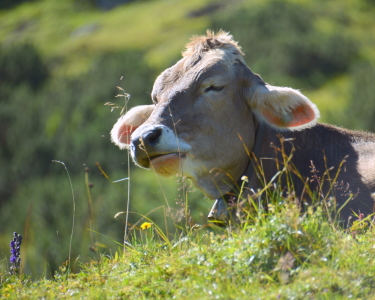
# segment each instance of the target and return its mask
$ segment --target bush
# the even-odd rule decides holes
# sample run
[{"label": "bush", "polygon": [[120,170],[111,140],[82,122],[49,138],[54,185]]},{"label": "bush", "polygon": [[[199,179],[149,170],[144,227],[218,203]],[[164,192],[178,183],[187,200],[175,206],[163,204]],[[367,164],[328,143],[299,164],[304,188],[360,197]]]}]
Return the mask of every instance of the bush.
[{"label": "bush", "polygon": [[0,48],[0,87],[9,86],[14,87],[20,85],[20,84],[27,85],[35,90],[42,86],[49,75],[47,66],[34,46],[27,44],[22,45],[16,45],[9,48]]},{"label": "bush", "polygon": [[25,2],[32,2],[36,0],[3,0],[1,1],[0,2],[0,9],[9,9],[14,7]]}]

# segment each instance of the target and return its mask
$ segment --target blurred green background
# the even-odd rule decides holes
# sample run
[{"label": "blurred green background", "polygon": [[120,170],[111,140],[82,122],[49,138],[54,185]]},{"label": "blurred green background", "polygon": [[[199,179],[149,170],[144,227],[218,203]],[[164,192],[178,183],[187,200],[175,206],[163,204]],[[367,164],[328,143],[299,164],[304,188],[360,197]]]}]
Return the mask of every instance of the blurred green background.
[{"label": "blurred green background", "polygon": [[[126,210],[127,181],[113,183],[104,177],[97,166],[98,162],[112,181],[127,177],[127,151],[121,151],[109,141],[109,132],[119,116],[119,110],[111,111],[104,103],[113,102],[123,105],[123,99],[114,97],[120,92],[115,86],[121,86],[130,96],[129,106],[149,103],[153,82],[157,75],[179,59],[184,46],[192,35],[205,33],[206,29],[230,31],[244,49],[248,65],[266,81],[275,85],[298,88],[317,104],[322,114],[321,121],[351,128],[375,131],[375,0],[288,0],[284,1],[246,0],[63,0],[1,0],[0,5],[0,260],[1,273],[5,274],[9,265],[9,244],[14,230],[24,235],[24,243],[21,250],[24,272],[33,276],[50,276],[68,258],[73,218],[73,198],[68,176],[63,165],[52,160],[64,162],[72,180],[75,205],[75,223],[72,241],[72,261],[84,262],[96,256],[89,249],[93,242],[90,237],[90,219],[97,233],[96,238],[98,251],[110,254],[119,249],[115,242],[123,243],[125,215],[114,218],[115,213]],[[184,192],[181,183],[174,179],[157,178],[152,172],[135,168],[131,162],[131,211],[144,215],[161,206],[175,208],[174,217],[178,216]],[[194,223],[204,224],[212,202],[204,198],[200,192],[191,191],[188,197]],[[164,210],[160,208],[149,215],[165,231]],[[90,190],[95,219],[90,218],[85,175],[93,186]],[[129,221],[132,225],[141,218],[131,213]],[[167,223],[171,224],[171,218],[167,215]]]}]

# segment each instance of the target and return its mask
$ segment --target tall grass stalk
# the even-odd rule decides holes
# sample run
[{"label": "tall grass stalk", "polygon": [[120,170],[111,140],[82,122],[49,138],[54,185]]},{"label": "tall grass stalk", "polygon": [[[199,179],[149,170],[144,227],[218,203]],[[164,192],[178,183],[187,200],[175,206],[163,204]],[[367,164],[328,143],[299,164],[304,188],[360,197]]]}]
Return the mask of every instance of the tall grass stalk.
[{"label": "tall grass stalk", "polygon": [[[126,245],[128,242],[128,220],[129,218],[130,200],[131,176],[130,167],[130,151],[131,150],[127,149],[127,180],[127,189],[126,216],[124,234],[123,250],[125,251],[126,247]],[[131,96],[127,93],[125,91],[122,87],[117,86],[117,88],[122,92],[115,97],[123,97],[124,99],[124,105],[121,110],[120,115],[126,114],[128,110],[128,104],[130,97]],[[121,80],[124,78],[122,77],[119,79]],[[113,108],[116,106],[112,106]]]},{"label": "tall grass stalk", "polygon": [[128,241],[128,221],[129,217],[130,201],[130,194],[131,182],[130,163],[130,151],[131,150],[127,149],[127,166],[128,178],[128,182],[127,180],[128,187],[127,192],[128,190],[127,199],[126,209],[127,211],[125,223],[124,242],[124,252],[126,248],[126,244]]},{"label": "tall grass stalk", "polygon": [[69,245],[69,257],[68,255],[69,263],[69,269],[72,270],[71,265],[71,259],[72,243],[74,230],[75,224],[75,218],[76,208],[74,191],[72,183],[69,172],[64,162],[63,162],[56,160],[52,160],[52,162],[58,163],[63,165],[67,174],[69,181],[70,186],[72,195],[73,210],[72,221],[72,227]]},{"label": "tall grass stalk", "polygon": [[[270,206],[274,206],[273,199],[280,194],[286,199],[295,203],[299,208],[301,214],[305,212],[306,205],[313,207],[318,206],[322,207],[329,223],[334,228],[338,228],[339,215],[344,206],[353,198],[353,194],[350,194],[347,201],[339,207],[336,207],[336,199],[334,191],[338,181],[338,177],[346,161],[346,157],[342,160],[334,173],[332,173],[333,168],[329,168],[324,153],[325,170],[320,177],[312,161],[311,164],[311,177],[304,178],[292,161],[295,150],[293,140],[284,138],[280,135],[280,146],[273,145],[275,156],[274,162],[278,172],[267,182],[262,163],[253,153],[248,153],[258,179],[264,187],[256,191],[244,187],[246,178],[244,180],[240,189],[239,198],[237,206],[236,218],[246,227],[249,221],[253,223],[257,215],[261,214],[266,215]],[[299,180],[303,187],[301,194],[297,194],[294,186]],[[316,189],[312,191],[309,182],[316,181]],[[286,152],[285,143],[290,143],[290,152]],[[368,218],[362,221],[362,223],[367,222]]]},{"label": "tall grass stalk", "polygon": [[[180,158],[181,180],[182,200],[185,207],[185,224],[186,228],[188,227],[189,217],[189,209],[187,193],[184,176],[183,168],[182,164],[182,160]],[[181,153],[180,148],[178,137],[178,134],[176,128],[176,123],[173,117],[172,111],[171,111],[170,107],[168,107],[169,113],[172,120],[173,125],[173,129],[175,134],[176,143],[178,147],[178,151],[179,155]]]},{"label": "tall grass stalk", "polygon": [[91,245],[90,249],[91,249],[95,252],[96,245],[97,243],[96,238],[93,233],[94,232],[96,231],[96,228],[94,228],[96,223],[92,197],[91,190],[91,184],[89,180],[89,170],[86,166],[85,171],[85,184],[87,196],[87,200],[89,217],[89,225],[90,233]]}]

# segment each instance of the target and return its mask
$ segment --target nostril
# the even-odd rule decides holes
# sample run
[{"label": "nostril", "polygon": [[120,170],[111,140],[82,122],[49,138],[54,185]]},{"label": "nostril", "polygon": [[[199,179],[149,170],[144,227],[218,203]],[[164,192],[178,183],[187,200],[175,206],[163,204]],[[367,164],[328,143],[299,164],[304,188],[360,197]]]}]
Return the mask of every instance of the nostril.
[{"label": "nostril", "polygon": [[160,128],[153,128],[153,129],[145,133],[142,137],[143,143],[147,144],[145,145],[155,146],[158,142],[162,132],[162,129]]},{"label": "nostril", "polygon": [[141,142],[139,138],[134,138],[136,139],[132,139],[129,147],[132,150],[130,151],[134,151],[140,146]]}]

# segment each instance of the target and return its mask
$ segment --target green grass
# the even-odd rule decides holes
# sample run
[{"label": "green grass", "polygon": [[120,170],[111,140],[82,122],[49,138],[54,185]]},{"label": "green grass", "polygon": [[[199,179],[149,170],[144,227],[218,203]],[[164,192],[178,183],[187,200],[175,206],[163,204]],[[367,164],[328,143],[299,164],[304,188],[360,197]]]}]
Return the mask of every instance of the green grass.
[{"label": "green grass", "polygon": [[63,298],[86,299],[185,299],[270,299],[369,299],[375,295],[375,266],[373,262],[375,254],[374,246],[375,234],[372,228],[360,234],[348,234],[328,223],[323,207],[309,209],[303,215],[293,202],[285,198],[268,213],[260,212],[246,228],[226,230],[202,227],[194,231],[189,230],[166,243],[154,224],[147,230],[137,230],[131,242],[132,246],[108,255],[101,255],[98,259],[82,265],[83,269],[79,274],[70,274],[66,265],[62,265],[52,280],[41,279],[36,281],[28,280],[26,275],[22,279],[2,274],[0,291],[2,299],[59,299]]},{"label": "green grass", "polygon": [[[373,262],[375,255],[375,231],[370,220],[354,221],[350,228],[340,227],[332,217],[333,199],[317,192],[320,197],[309,204],[304,202],[300,205],[290,184],[287,193],[272,183],[245,201],[240,212],[240,222],[223,229],[210,224],[202,226],[187,221],[174,222],[176,231],[174,236],[165,232],[162,225],[145,216],[140,216],[139,221],[130,228],[130,237],[124,249],[121,241],[117,242],[119,248],[115,253],[107,252],[97,244],[92,249],[95,255],[90,261],[79,258],[63,264],[51,279],[42,278],[32,281],[28,274],[10,276],[4,269],[0,275],[0,294],[3,299],[59,299],[64,298],[85,299],[198,299],[369,299],[375,296],[375,266]],[[275,183],[284,176],[289,177],[296,170],[288,164],[275,176]],[[152,224],[145,229],[140,223],[145,221]],[[78,264],[81,268],[78,273],[71,272]],[[263,205],[254,204],[262,198]],[[285,163],[290,159],[285,156]]]}]

